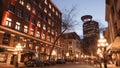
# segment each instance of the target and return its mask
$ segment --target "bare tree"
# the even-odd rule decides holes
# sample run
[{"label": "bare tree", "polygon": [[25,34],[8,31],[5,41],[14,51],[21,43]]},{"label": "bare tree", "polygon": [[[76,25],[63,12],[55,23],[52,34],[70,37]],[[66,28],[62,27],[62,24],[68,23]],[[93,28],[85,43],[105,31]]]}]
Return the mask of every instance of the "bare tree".
[{"label": "bare tree", "polygon": [[75,22],[74,18],[75,16],[74,12],[76,8],[75,7],[71,7],[73,8],[69,10],[65,9],[65,12],[61,13],[63,14],[62,19],[62,25],[61,23],[62,27],[61,26],[62,30],[60,34],[59,33],[59,37],[58,35],[54,42],[50,51],[50,54],[48,60],[52,59],[51,58],[52,53],[57,42],[67,30],[69,30],[73,29],[73,26],[75,26],[74,22]]}]

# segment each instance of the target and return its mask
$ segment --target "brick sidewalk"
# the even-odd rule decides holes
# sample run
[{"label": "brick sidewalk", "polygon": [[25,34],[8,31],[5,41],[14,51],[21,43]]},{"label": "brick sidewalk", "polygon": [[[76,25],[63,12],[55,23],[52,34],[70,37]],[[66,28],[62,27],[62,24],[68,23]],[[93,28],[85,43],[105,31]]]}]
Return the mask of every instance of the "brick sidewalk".
[{"label": "brick sidewalk", "polygon": [[[0,68],[15,68],[15,65],[13,65],[5,63],[0,63]],[[17,68],[25,68],[25,65],[23,63],[19,63],[19,67]]]},{"label": "brick sidewalk", "polygon": [[[120,67],[118,67],[114,64],[107,64],[107,68],[120,68]],[[97,65],[97,68],[100,68],[100,65]],[[103,64],[102,63],[102,68],[104,68]],[[95,65],[94,64],[94,66],[95,66]]]}]

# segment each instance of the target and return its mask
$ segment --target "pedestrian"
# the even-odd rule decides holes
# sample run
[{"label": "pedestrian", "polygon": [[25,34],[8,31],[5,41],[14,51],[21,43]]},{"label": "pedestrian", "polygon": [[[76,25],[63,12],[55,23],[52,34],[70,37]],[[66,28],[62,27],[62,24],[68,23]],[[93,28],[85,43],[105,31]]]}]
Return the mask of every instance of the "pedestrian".
[{"label": "pedestrian", "polygon": [[94,59],[94,63],[96,67],[98,62],[97,60],[98,59]]}]

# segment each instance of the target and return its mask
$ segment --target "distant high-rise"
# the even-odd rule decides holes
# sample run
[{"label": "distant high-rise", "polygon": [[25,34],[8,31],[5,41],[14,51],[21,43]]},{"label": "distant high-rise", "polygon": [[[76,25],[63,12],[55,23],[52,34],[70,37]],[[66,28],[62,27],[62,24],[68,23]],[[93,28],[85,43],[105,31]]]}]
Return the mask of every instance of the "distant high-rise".
[{"label": "distant high-rise", "polygon": [[[94,49],[92,48],[93,45],[94,47],[97,46],[97,41],[99,37],[99,25],[98,25],[98,22],[94,21],[94,20],[92,20],[92,16],[91,15],[86,15],[81,17],[81,19],[84,23],[83,23],[83,35],[84,35],[84,44],[85,46],[88,46],[88,48],[86,49],[93,50],[94,53]],[[89,47],[90,46],[90,47]]]}]

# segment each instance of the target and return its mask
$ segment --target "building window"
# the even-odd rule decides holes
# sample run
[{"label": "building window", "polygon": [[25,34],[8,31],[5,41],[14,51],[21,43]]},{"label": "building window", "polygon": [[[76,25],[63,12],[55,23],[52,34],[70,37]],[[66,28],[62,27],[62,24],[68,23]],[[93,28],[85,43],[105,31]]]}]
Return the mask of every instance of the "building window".
[{"label": "building window", "polygon": [[52,11],[55,12],[55,10],[56,9],[52,8]]},{"label": "building window", "polygon": [[31,10],[31,6],[28,2],[26,8],[29,10]]},{"label": "building window", "polygon": [[120,18],[120,8],[118,14],[119,16],[119,20]]},{"label": "building window", "polygon": [[54,35],[54,30],[52,30],[52,35]]},{"label": "building window", "polygon": [[43,32],[42,37],[42,39],[46,40],[45,39],[45,34]]},{"label": "building window", "polygon": [[54,42],[54,38],[51,38],[51,42],[53,43]]},{"label": "building window", "polygon": [[29,44],[29,49],[32,49],[33,47],[33,45],[31,44]]},{"label": "building window", "polygon": [[51,23],[53,28],[54,25],[54,22]]},{"label": "building window", "polygon": [[38,21],[37,26],[40,27],[41,27],[41,23],[42,22]]},{"label": "building window", "polygon": [[34,25],[36,20],[35,19],[35,16],[32,20],[32,22]]},{"label": "building window", "polygon": [[40,38],[40,33],[41,32],[37,31],[36,37]]},{"label": "building window", "polygon": [[42,12],[40,10],[38,13],[38,17],[41,17],[42,19]]},{"label": "building window", "polygon": [[46,30],[46,26],[44,24],[43,26],[43,30]]},{"label": "building window", "polygon": [[71,40],[70,42],[69,40],[69,44],[72,44]]},{"label": "building window", "polygon": [[58,17],[58,12],[56,10],[56,14]]},{"label": "building window", "polygon": [[39,3],[39,8],[43,9],[42,8],[42,4],[40,3]]},{"label": "building window", "polygon": [[32,27],[30,34],[30,35],[34,35],[34,29]]},{"label": "building window", "polygon": [[49,8],[51,9],[51,4],[49,4]]},{"label": "building window", "polygon": [[30,21],[30,15],[28,14],[26,14],[25,19],[26,21]]},{"label": "building window", "polygon": [[46,5],[47,3],[48,5],[47,0],[44,0],[44,2]]},{"label": "building window", "polygon": [[23,15],[23,11],[20,9],[18,9],[17,15],[20,17],[24,16]]},{"label": "building window", "polygon": [[49,11],[48,15],[51,16],[51,13]]},{"label": "building window", "polygon": [[27,33],[28,31],[28,26],[25,25],[24,28],[24,32]]},{"label": "building window", "polygon": [[16,30],[20,30],[20,23],[18,22],[16,22],[15,28]]},{"label": "building window", "polygon": [[15,7],[14,5],[10,5],[9,8],[10,11],[14,13]]},{"label": "building window", "polygon": [[48,33],[50,33],[50,27],[48,27]]},{"label": "building window", "polygon": [[35,51],[38,52],[39,52],[39,46],[35,46]]},{"label": "building window", "polygon": [[50,41],[50,36],[49,37],[48,35],[47,40]]},{"label": "building window", "polygon": [[44,12],[47,13],[47,9],[45,8],[44,7]]},{"label": "building window", "polygon": [[57,34],[59,33],[56,32],[56,36],[59,36]]},{"label": "building window", "polygon": [[35,3],[37,3],[37,0],[31,0]]},{"label": "building window", "polygon": [[44,21],[47,22],[48,20],[46,16],[44,16]]},{"label": "building window", "polygon": [[11,36],[9,33],[4,33],[4,36],[2,42],[3,45],[9,45]]},{"label": "building window", "polygon": [[8,18],[6,20],[6,26],[11,27],[12,21],[12,19]]},{"label": "building window", "polygon": [[20,0],[19,3],[22,5],[24,5],[24,0]]},{"label": "building window", "polygon": [[48,24],[51,25],[51,21],[52,20],[48,19]]},{"label": "building window", "polygon": [[36,11],[34,7],[32,9],[32,13],[36,14]]}]

